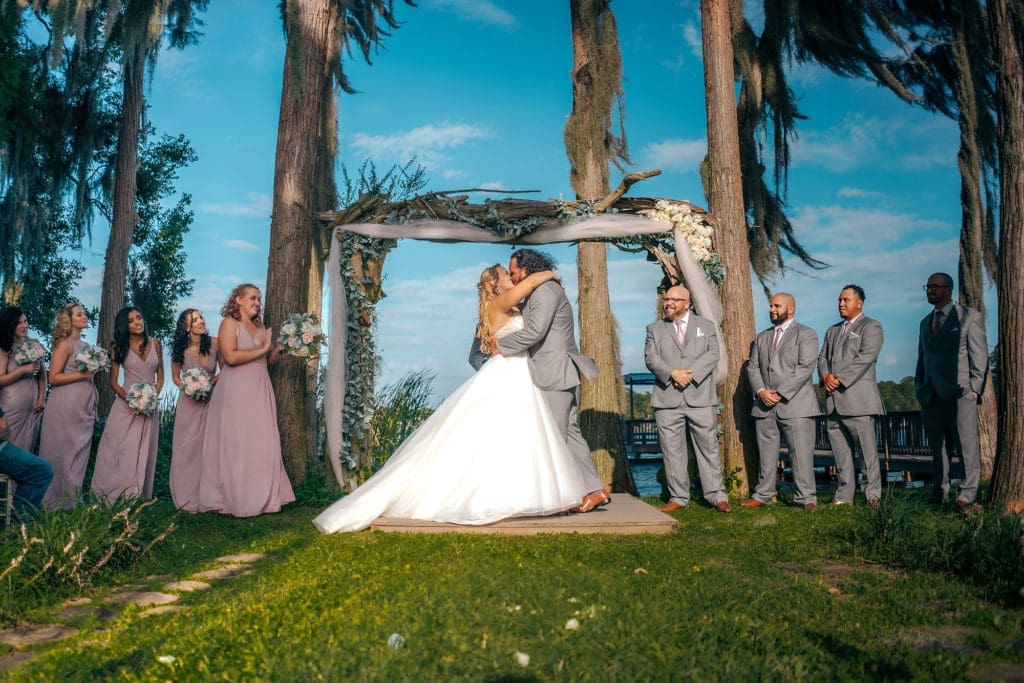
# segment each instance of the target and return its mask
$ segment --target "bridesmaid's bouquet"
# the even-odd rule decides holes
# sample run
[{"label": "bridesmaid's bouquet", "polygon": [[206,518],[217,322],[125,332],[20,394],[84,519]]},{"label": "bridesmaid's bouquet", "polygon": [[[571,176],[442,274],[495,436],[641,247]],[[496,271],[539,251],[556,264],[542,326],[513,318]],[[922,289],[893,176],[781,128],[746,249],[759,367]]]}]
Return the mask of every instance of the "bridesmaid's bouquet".
[{"label": "bridesmaid's bouquet", "polygon": [[133,412],[139,415],[146,416],[152,415],[158,404],[158,397],[155,385],[143,382],[138,382],[131,385],[126,392],[126,401]]},{"label": "bridesmaid's bouquet", "polygon": [[37,340],[33,339],[26,339],[14,353],[15,362],[19,365],[24,365],[42,362],[45,358],[46,354],[46,350],[42,344]]},{"label": "bridesmaid's bouquet", "polygon": [[213,388],[213,382],[207,370],[201,366],[195,366],[181,372],[181,388],[184,394],[188,397],[198,401],[205,400],[210,394]]},{"label": "bridesmaid's bouquet", "polygon": [[325,343],[326,337],[320,327],[319,321],[314,314],[303,313],[289,315],[281,328],[278,341],[285,349],[285,353],[309,361],[319,355],[321,345]]},{"label": "bridesmaid's bouquet", "polygon": [[110,368],[110,360],[108,352],[101,347],[83,342],[82,348],[75,358],[79,371],[96,372]]}]

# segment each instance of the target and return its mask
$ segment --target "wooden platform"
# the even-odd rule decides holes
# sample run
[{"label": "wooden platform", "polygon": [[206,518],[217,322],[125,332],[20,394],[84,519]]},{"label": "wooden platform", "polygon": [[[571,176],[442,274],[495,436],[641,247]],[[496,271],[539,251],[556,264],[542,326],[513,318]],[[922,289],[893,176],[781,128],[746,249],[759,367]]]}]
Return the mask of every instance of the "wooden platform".
[{"label": "wooden platform", "polygon": [[381,517],[372,523],[371,530],[390,532],[423,533],[445,533],[449,532],[483,534],[530,535],[545,533],[659,534],[670,533],[677,527],[677,520],[643,501],[625,494],[613,494],[612,502],[603,508],[584,514],[566,514],[543,517],[512,518],[485,525],[466,525]]}]

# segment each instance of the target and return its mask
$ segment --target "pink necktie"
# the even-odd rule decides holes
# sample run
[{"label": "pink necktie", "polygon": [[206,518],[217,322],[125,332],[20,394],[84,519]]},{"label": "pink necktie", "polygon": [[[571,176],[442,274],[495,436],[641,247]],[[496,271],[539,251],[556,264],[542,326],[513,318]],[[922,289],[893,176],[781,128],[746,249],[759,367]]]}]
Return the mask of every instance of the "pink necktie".
[{"label": "pink necktie", "polygon": [[841,332],[841,338],[845,337],[847,334],[849,330],[850,326],[850,321],[845,321]]},{"label": "pink necktie", "polygon": [[780,327],[776,327],[775,331],[775,335],[773,343],[773,350],[777,349],[783,333],[783,329],[780,325]]},{"label": "pink necktie", "polygon": [[679,343],[682,344],[685,342],[685,331],[684,324],[682,320],[677,320],[675,324],[677,332],[677,338]]}]

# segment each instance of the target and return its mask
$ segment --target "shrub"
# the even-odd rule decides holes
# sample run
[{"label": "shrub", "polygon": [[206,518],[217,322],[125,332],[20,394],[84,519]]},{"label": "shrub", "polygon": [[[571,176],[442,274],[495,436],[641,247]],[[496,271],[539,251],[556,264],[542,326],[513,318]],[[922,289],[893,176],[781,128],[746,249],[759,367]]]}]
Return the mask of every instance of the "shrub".
[{"label": "shrub", "polygon": [[89,585],[104,572],[130,568],[175,529],[174,523],[144,513],[153,502],[135,498],[121,497],[109,504],[95,503],[77,506],[70,510],[44,511],[32,522],[9,528],[0,541],[0,618],[7,620],[35,606],[44,599],[51,600],[77,591]]}]

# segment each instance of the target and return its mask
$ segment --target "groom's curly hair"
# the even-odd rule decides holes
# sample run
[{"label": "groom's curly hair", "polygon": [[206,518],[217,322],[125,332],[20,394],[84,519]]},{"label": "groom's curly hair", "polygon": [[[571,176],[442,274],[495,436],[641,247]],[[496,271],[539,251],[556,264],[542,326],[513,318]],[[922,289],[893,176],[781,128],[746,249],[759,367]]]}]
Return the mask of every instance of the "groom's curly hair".
[{"label": "groom's curly hair", "polygon": [[525,269],[528,275],[548,270],[555,271],[555,265],[553,260],[548,254],[531,249],[525,248],[515,251],[510,258],[515,258],[517,263],[520,267]]}]

